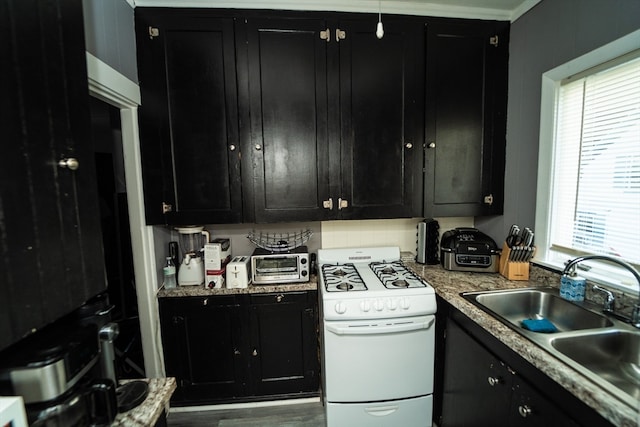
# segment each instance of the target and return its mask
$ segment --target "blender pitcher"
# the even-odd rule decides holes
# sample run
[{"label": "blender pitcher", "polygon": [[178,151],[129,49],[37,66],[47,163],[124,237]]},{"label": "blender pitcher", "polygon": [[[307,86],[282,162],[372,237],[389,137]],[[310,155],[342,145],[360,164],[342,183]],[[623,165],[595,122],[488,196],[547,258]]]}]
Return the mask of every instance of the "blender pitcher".
[{"label": "blender pitcher", "polygon": [[179,242],[183,256],[182,262],[178,272],[178,284],[182,286],[204,285],[204,265],[202,257],[204,245],[209,242],[209,232],[205,230],[203,226],[188,226],[186,227],[177,227],[176,229],[179,233]]}]

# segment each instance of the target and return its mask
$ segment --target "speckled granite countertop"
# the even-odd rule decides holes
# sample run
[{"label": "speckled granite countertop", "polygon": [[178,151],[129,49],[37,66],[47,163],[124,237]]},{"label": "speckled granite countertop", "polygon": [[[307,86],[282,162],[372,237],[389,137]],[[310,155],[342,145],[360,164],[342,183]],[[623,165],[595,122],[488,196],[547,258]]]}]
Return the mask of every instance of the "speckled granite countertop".
[{"label": "speckled granite countertop", "polygon": [[264,293],[289,292],[300,291],[317,290],[317,276],[312,275],[309,282],[299,283],[268,285],[250,285],[246,288],[234,289],[221,288],[217,289],[209,289],[202,286],[178,286],[177,288],[169,289],[160,288],[157,293],[158,298],[175,297],[202,296],[225,295]]},{"label": "speckled granite countertop", "polygon": [[161,416],[164,409],[168,409],[170,399],[176,387],[176,382],[175,378],[170,377],[168,378],[162,378],[144,379],[149,385],[149,392],[147,397],[143,403],[127,412],[118,414],[115,420],[111,425],[113,427],[119,426],[124,427],[141,426],[148,427],[153,427]]},{"label": "speckled granite countertop", "polygon": [[496,319],[475,306],[459,295],[463,292],[530,287],[537,286],[559,286],[559,276],[540,268],[532,267],[529,281],[509,281],[497,273],[471,273],[446,271],[441,266],[426,266],[415,263],[407,263],[407,265],[429,282],[436,289],[437,294],[525,359],[616,426],[625,427],[638,427],[638,412],[640,408],[633,408],[618,399],[564,363]]}]

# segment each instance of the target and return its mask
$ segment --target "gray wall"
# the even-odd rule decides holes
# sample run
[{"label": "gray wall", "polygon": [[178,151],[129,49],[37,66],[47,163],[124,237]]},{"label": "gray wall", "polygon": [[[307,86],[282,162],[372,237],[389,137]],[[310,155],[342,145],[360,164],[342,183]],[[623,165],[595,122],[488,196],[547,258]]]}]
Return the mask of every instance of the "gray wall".
[{"label": "gray wall", "polygon": [[134,11],[130,4],[123,0],[83,0],[83,4],[86,50],[134,82],[138,82],[135,35],[134,26]]},{"label": "gray wall", "polygon": [[634,31],[640,29],[640,0],[544,0],[512,24],[510,44],[509,89],[506,147],[505,207],[503,216],[476,219],[475,225],[499,242],[503,240],[511,224],[517,223],[522,227],[535,227],[537,165],[540,117],[541,78],[543,73]]}]

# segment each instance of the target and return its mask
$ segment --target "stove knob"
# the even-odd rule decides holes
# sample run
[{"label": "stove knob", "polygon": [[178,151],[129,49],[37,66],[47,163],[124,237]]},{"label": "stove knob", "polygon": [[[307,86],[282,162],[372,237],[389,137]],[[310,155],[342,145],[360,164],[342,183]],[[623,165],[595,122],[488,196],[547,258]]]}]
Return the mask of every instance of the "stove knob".
[{"label": "stove knob", "polygon": [[341,301],[340,301],[335,304],[335,310],[337,314],[343,314],[346,312],[347,308],[345,304]]},{"label": "stove knob", "polygon": [[371,308],[371,305],[369,301],[365,300],[360,303],[360,307],[363,312],[369,312]]},{"label": "stove knob", "polygon": [[381,300],[379,299],[374,302],[374,307],[376,311],[382,311],[384,308],[384,302]]},{"label": "stove knob", "polygon": [[387,302],[387,307],[392,311],[396,310],[398,306],[398,303],[396,299],[389,299]]},{"label": "stove knob", "polygon": [[404,310],[408,310],[410,307],[410,300],[407,298],[402,298],[400,303],[400,307]]}]

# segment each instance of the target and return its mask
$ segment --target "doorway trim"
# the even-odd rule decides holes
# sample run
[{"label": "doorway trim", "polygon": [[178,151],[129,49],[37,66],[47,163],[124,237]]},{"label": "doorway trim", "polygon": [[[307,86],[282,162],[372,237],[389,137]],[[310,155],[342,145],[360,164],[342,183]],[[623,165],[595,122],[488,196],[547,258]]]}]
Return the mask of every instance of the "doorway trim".
[{"label": "doorway trim", "polygon": [[123,151],[131,240],[139,319],[145,369],[145,375],[150,378],[165,377],[159,326],[158,305],[156,294],[158,275],[155,259],[153,228],[146,225],[144,213],[144,199],[141,168],[141,159],[137,110],[141,102],[140,89],[138,85],[99,59],[88,52],[86,52],[89,94],[115,107],[120,109]]}]

